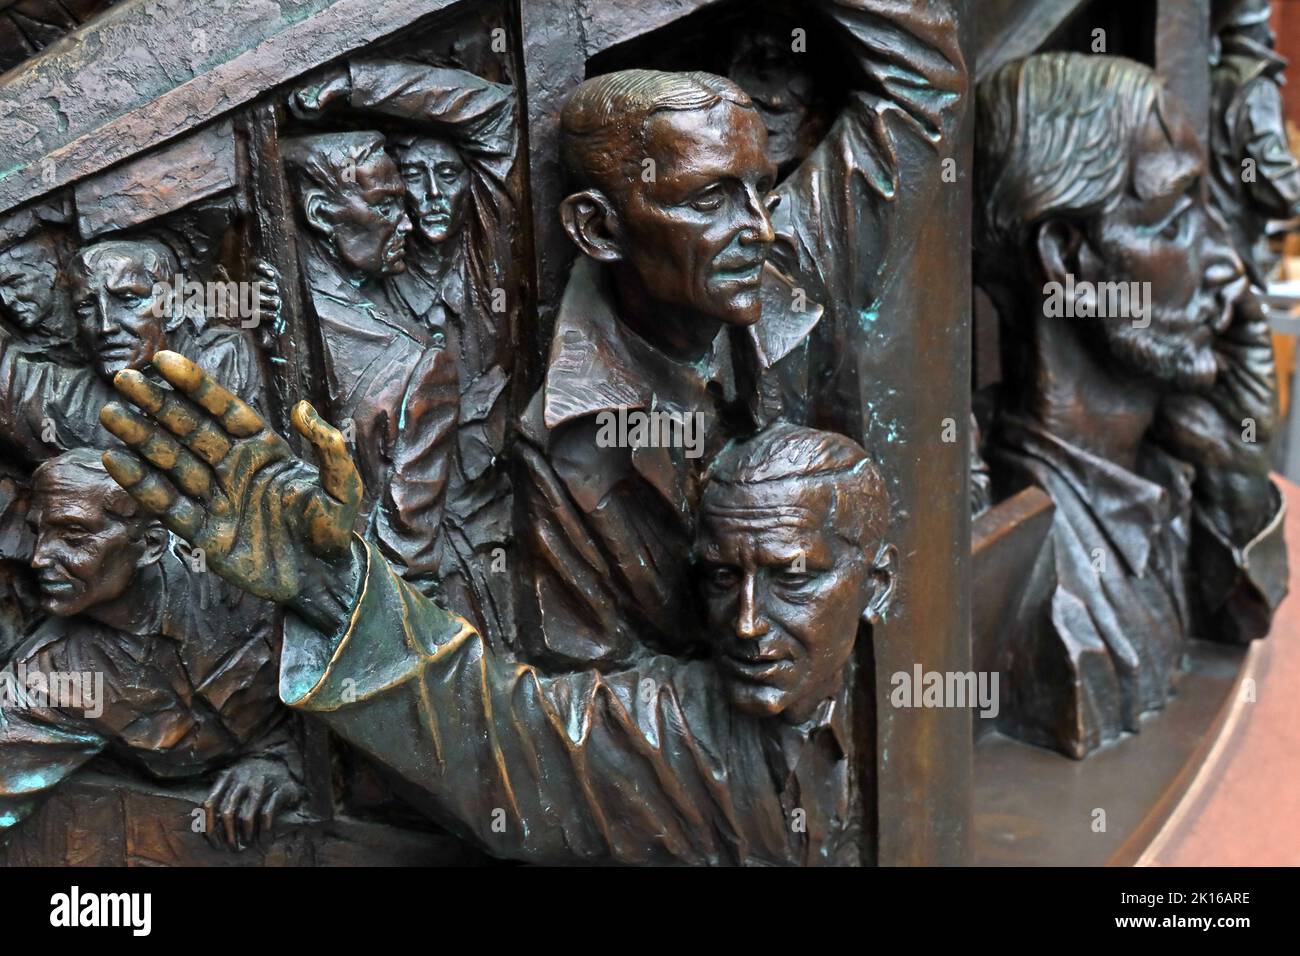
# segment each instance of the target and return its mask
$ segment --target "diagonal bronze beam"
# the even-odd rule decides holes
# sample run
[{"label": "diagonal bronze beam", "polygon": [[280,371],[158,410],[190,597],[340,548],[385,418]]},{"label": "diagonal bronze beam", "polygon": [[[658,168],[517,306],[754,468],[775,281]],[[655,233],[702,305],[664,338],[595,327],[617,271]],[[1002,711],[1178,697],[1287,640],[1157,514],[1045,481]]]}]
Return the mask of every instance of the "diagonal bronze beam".
[{"label": "diagonal bronze beam", "polygon": [[976,27],[976,52],[974,58],[976,80],[982,80],[1004,63],[1034,53],[1084,5],[1088,0],[981,0]]},{"label": "diagonal bronze beam", "polygon": [[231,111],[269,89],[451,6],[452,0],[290,0],[231,3],[224,0],[127,0],[4,77],[0,90],[0,213],[167,141]]}]

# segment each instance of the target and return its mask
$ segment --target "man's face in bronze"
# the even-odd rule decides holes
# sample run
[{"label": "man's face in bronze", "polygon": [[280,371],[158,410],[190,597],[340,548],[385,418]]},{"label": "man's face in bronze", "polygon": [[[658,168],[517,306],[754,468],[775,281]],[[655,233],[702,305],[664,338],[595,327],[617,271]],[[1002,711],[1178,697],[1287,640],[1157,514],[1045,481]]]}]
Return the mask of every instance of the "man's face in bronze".
[{"label": "man's face in bronze", "polygon": [[1091,253],[1080,255],[1080,277],[1096,282],[1142,283],[1149,291],[1148,314],[1135,321],[1132,315],[1085,319],[1106,352],[1130,371],[1178,389],[1197,389],[1213,383],[1217,372],[1213,341],[1230,319],[1232,303],[1244,286],[1243,269],[1219,226],[1210,219],[1201,192],[1204,166],[1193,129],[1181,112],[1164,105],[1151,112],[1133,147],[1132,184],[1114,207],[1098,215],[1088,238]]},{"label": "man's face in bronze", "polygon": [[406,240],[413,226],[405,211],[405,190],[397,166],[386,152],[376,150],[355,168],[355,182],[339,182],[332,198],[308,209],[309,219],[332,239],[340,261],[349,269],[372,276],[382,276],[402,272],[405,268]]},{"label": "man's face in bronze", "polygon": [[31,518],[36,542],[31,564],[37,579],[40,605],[46,612],[59,616],[71,616],[118,599],[127,591],[149,549],[139,520],[122,518],[108,510],[108,494],[121,494],[108,486],[111,479],[79,481],[68,475],[42,474],[34,491]]},{"label": "man's face in bronze", "polygon": [[142,370],[148,367],[155,353],[165,347],[164,318],[167,311],[167,298],[157,277],[145,267],[147,252],[142,246],[139,255],[109,251],[99,255],[79,254],[72,270],[73,301],[79,336],[98,374],[110,381],[117,372],[125,369]]},{"label": "man's face in bronze", "polygon": [[731,702],[739,710],[759,717],[781,715],[794,723],[809,718],[820,703],[840,690],[861,620],[877,585],[871,557],[833,531],[832,490],[827,483],[787,480],[749,485],[711,485],[704,496],[696,545],[702,592],[717,665]]},{"label": "man's face in bronze", "polygon": [[401,175],[404,183],[409,216],[422,237],[432,245],[442,243],[457,233],[463,221],[469,189],[469,176],[466,166],[454,147],[441,139],[421,138],[398,150]]},{"label": "man's face in bronze", "polygon": [[651,299],[690,309],[733,326],[752,325],[760,316],[762,267],[774,235],[770,216],[775,170],[766,155],[766,131],[757,112],[723,101],[706,110],[657,112],[647,126],[647,158],[653,161],[652,175],[637,176],[624,192],[619,211],[622,261],[634,270]]},{"label": "man's face in bronze", "polygon": [[19,328],[25,331],[35,331],[50,315],[53,307],[59,266],[56,245],[52,239],[38,236],[18,243],[0,252],[0,311]]}]

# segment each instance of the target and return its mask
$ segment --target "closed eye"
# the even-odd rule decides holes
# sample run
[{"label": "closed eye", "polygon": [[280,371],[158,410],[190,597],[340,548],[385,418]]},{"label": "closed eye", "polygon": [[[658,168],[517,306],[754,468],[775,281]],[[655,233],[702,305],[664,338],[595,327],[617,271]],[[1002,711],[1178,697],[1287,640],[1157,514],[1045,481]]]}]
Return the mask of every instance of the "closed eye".
[{"label": "closed eye", "polygon": [[794,588],[801,587],[810,583],[817,577],[817,575],[805,572],[785,571],[781,571],[775,576],[778,583],[785,587],[790,587]]},{"label": "closed eye", "polygon": [[1183,226],[1187,219],[1187,213],[1195,205],[1191,197],[1183,197],[1162,225],[1159,231],[1161,237],[1168,240],[1175,240],[1181,235]]},{"label": "closed eye", "polygon": [[689,204],[694,208],[700,211],[712,211],[720,208],[725,198],[721,186],[713,184],[695,195]]}]

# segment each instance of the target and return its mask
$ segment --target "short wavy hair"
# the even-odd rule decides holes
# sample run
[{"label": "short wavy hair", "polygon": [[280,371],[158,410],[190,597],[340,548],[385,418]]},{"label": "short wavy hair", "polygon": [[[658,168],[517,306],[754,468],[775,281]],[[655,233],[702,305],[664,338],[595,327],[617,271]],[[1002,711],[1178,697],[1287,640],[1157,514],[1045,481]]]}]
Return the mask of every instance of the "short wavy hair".
[{"label": "short wavy hair", "polygon": [[705,477],[706,489],[713,486],[744,486],[791,481],[820,483],[832,491],[831,512],[835,533],[851,544],[866,549],[879,544],[886,534],[890,520],[890,501],[881,473],[863,447],[845,435],[777,421],[748,439],[729,443],[711,463]]},{"label": "short wavy hair", "polygon": [[975,281],[997,298],[1000,290],[1024,280],[1023,266],[1039,223],[1058,217],[1088,219],[1117,203],[1131,183],[1132,142],[1154,109],[1159,116],[1163,82],[1147,65],[1119,57],[1073,53],[1043,53],[1006,63],[978,85],[976,103]]},{"label": "short wavy hair", "polygon": [[707,72],[672,72],[632,69],[604,74],[584,81],[569,96],[560,115],[564,163],[576,189],[596,188],[613,195],[640,173],[639,165],[646,152],[647,128],[651,117],[662,112],[704,110],[724,101],[745,109],[756,109],[749,96],[733,81]]},{"label": "short wavy hair", "polygon": [[89,273],[107,260],[137,262],[146,274],[155,284],[172,282],[179,270],[179,263],[176,255],[171,248],[161,241],[147,238],[134,239],[117,239],[94,242],[82,247],[72,258],[70,271],[75,276],[85,279]]},{"label": "short wavy hair", "polygon": [[322,189],[327,196],[337,198],[346,193],[349,187],[344,185],[352,173],[378,153],[386,153],[384,135],[375,131],[350,131],[300,136],[286,139],[283,144],[283,161],[297,181],[299,196],[307,188],[314,187]]},{"label": "short wavy hair", "polygon": [[105,509],[114,516],[129,522],[135,520],[148,521],[138,507],[134,498],[111,477],[102,462],[102,454],[97,450],[77,447],[41,463],[33,472],[30,486],[38,491],[33,497],[31,520],[38,525],[42,519],[41,494],[45,492],[76,497],[87,489],[98,487],[104,491]]}]

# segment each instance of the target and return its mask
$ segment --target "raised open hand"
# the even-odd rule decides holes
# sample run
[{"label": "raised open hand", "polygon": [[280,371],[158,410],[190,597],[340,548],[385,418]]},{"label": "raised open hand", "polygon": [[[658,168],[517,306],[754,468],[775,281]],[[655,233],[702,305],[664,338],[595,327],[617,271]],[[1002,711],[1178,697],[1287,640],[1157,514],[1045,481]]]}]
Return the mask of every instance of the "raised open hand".
[{"label": "raised open hand", "polygon": [[152,362],[172,389],[166,389],[132,370],[120,371],[113,381],[118,392],[145,414],[114,401],[101,409],[101,424],[131,448],[105,451],[103,461],[110,475],[148,511],[157,514],[169,529],[203,551],[208,565],[229,582],[258,596],[280,602],[293,601],[320,563],[341,563],[349,554],[350,538],[362,495],[362,484],[341,434],[321,419],[309,403],[300,401],[290,416],[294,428],[312,444],[320,471],[295,457],[287,442],[272,430],[255,410],[220,386],[192,362],[175,352],[159,351]]}]

